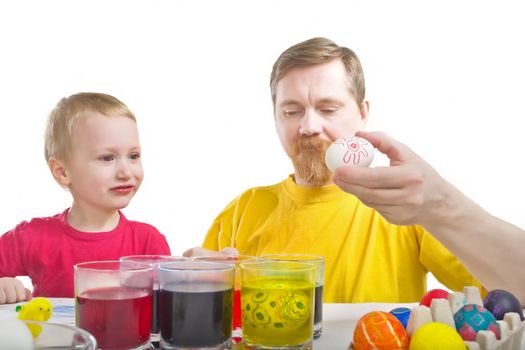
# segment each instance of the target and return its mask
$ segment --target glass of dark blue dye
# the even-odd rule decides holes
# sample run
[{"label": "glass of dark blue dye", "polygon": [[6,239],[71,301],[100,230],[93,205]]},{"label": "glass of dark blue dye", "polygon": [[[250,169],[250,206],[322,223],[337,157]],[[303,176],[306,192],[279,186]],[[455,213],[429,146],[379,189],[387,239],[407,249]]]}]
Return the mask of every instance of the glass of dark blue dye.
[{"label": "glass of dark blue dye", "polygon": [[150,339],[153,344],[159,343],[160,339],[160,332],[158,311],[159,307],[158,301],[159,289],[158,275],[157,271],[159,262],[163,262],[184,261],[188,258],[178,256],[158,255],[132,255],[130,256],[125,256],[120,258],[120,261],[125,261],[146,262],[152,264],[155,268],[154,275],[153,292],[152,313],[151,334]]},{"label": "glass of dark blue dye", "polygon": [[159,285],[159,304],[160,344],[162,349],[177,350],[202,349],[200,348],[222,350],[231,348],[233,300],[235,266],[231,264],[201,261],[160,262],[158,269]]},{"label": "glass of dark blue dye", "polygon": [[279,260],[303,262],[313,263],[316,267],[315,276],[316,283],[315,292],[314,321],[313,334],[314,340],[320,337],[322,333],[322,321],[323,299],[324,273],[324,266],[325,260],[323,256],[311,254],[299,254],[283,253],[281,254],[265,254],[260,256],[265,260]]}]

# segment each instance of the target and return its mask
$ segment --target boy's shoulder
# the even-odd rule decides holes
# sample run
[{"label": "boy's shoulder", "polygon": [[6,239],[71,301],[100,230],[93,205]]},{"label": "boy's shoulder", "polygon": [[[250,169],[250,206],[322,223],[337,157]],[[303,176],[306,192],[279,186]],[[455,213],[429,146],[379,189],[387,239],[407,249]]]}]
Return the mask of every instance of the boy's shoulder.
[{"label": "boy's shoulder", "polygon": [[138,221],[131,220],[127,220],[127,225],[129,225],[132,229],[136,230],[152,232],[158,233],[159,231],[157,228],[150,224]]},{"label": "boy's shoulder", "polygon": [[25,236],[30,235],[28,236],[34,237],[34,235],[43,236],[49,233],[54,234],[61,232],[61,227],[64,226],[60,223],[63,219],[64,212],[52,216],[42,217],[35,217],[28,220],[24,220],[19,223],[11,230],[5,233],[17,236],[20,235]]},{"label": "boy's shoulder", "polygon": [[123,213],[121,213],[121,218],[123,218],[125,224],[131,231],[136,232],[154,234],[160,234],[160,231],[154,226],[150,224],[143,222],[134,220],[130,220],[125,217]]},{"label": "boy's shoulder", "polygon": [[37,229],[44,227],[59,225],[63,219],[65,211],[63,212],[52,216],[40,217],[35,217],[28,220],[24,220],[17,225],[17,228],[22,229],[34,228]]}]

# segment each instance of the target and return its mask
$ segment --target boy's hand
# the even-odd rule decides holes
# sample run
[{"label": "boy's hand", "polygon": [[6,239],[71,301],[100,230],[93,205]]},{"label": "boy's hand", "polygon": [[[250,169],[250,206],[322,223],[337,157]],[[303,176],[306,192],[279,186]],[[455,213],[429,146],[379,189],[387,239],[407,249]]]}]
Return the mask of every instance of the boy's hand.
[{"label": "boy's hand", "polygon": [[24,287],[21,281],[14,278],[6,277],[0,279],[0,304],[7,304],[30,300],[32,296],[31,291]]},{"label": "boy's hand", "polygon": [[230,247],[227,247],[223,249],[219,252],[210,250],[200,247],[195,247],[185,251],[183,254],[184,257],[195,257],[199,256],[220,255],[239,255],[238,249]]}]

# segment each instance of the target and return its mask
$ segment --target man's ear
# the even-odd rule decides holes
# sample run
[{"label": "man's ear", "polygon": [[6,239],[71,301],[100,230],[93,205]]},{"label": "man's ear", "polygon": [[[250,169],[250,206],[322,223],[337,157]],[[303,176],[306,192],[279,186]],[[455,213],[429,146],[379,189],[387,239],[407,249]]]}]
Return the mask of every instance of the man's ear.
[{"label": "man's ear", "polygon": [[366,100],[361,104],[360,109],[361,120],[363,123],[364,126],[367,123],[369,114],[369,101],[366,101]]},{"label": "man's ear", "polygon": [[48,164],[50,170],[55,180],[62,186],[66,187],[70,184],[70,180],[64,162],[58,159],[52,157],[52,158],[49,159]]}]

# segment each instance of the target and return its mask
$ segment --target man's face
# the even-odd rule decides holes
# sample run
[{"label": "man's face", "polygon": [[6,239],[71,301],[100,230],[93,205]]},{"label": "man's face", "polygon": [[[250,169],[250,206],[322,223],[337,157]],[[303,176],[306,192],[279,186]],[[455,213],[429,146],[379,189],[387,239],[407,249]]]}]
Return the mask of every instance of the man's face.
[{"label": "man's face", "polygon": [[351,93],[346,71],[343,64],[339,59],[327,63],[303,67],[298,67],[291,70],[277,83],[276,90],[275,113],[276,129],[283,147],[294,164],[296,183],[312,186],[320,186],[331,182],[331,174],[324,162],[324,154],[326,149],[332,142],[341,137],[353,135],[364,127],[367,118],[368,106],[366,102],[359,107]]},{"label": "man's face", "polygon": [[79,121],[73,126],[72,135],[72,156],[66,167],[68,181],[67,185],[74,198],[76,204],[82,206],[86,209],[109,211],[126,207],[140,186],[143,178],[143,171],[141,161],[141,150],[136,123],[132,120],[123,116],[108,117],[94,113],[92,115]]}]

